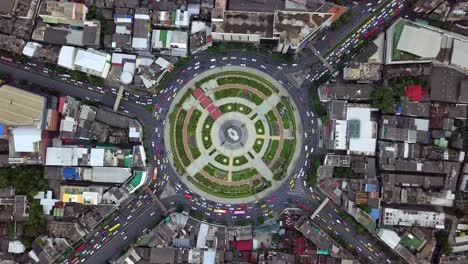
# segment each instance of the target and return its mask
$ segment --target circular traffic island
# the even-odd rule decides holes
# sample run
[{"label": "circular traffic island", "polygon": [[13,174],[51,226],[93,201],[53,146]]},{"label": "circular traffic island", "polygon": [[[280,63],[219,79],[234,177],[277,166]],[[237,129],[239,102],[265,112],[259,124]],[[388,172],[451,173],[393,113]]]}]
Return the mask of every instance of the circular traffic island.
[{"label": "circular traffic island", "polygon": [[283,179],[289,174],[292,164],[299,154],[300,134],[297,127],[299,119],[294,104],[283,87],[268,75],[253,69],[242,67],[230,67],[229,70],[216,69],[205,72],[185,85],[176,97],[171,107],[165,134],[170,140],[165,142],[171,150],[171,163],[182,178],[193,190],[213,200],[217,198],[230,198],[234,204],[239,197],[239,202],[245,202],[247,197],[255,198],[279,187]]}]

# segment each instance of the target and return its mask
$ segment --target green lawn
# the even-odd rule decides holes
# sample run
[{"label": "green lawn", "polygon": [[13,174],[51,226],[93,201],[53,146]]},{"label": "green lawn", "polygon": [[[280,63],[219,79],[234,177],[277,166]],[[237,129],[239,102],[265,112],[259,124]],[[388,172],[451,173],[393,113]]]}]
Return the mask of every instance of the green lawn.
[{"label": "green lawn", "polygon": [[200,111],[196,109],[196,111],[195,109],[190,117],[188,124],[187,131],[189,136],[193,136],[195,134],[197,125],[199,121],[201,114],[202,114],[201,111]]},{"label": "green lawn", "polygon": [[238,181],[248,179],[257,174],[258,174],[258,171],[254,168],[244,170],[235,172],[232,173],[232,180],[234,181]]},{"label": "green lawn", "polygon": [[227,178],[228,172],[220,169],[210,163],[211,164],[206,165],[203,169],[203,171],[207,172],[210,176],[215,177],[226,180]]},{"label": "green lawn", "polygon": [[210,148],[212,144],[211,137],[211,129],[214,122],[214,120],[212,117],[208,116],[205,120],[202,130],[202,139],[205,149],[209,149]]},{"label": "green lawn", "polygon": [[230,88],[226,89],[223,89],[215,92],[214,95],[215,100],[219,100],[225,98],[236,97],[240,97],[243,91],[243,90],[235,88]]},{"label": "green lawn", "polygon": [[229,158],[227,156],[220,154],[216,156],[215,159],[215,160],[221,164],[225,165],[229,165]]},{"label": "green lawn", "polygon": [[262,98],[255,94],[251,93],[250,92],[249,100],[253,102],[254,104],[259,105],[264,101]]},{"label": "green lawn", "polygon": [[[287,120],[290,126],[290,128],[295,130],[296,128],[296,122],[294,116],[294,109],[290,102],[288,97],[283,97],[281,101],[282,105],[286,108],[287,118]],[[285,122],[285,121],[283,118],[283,122]]]},{"label": "green lawn", "polygon": [[254,124],[255,126],[255,127],[257,135],[264,135],[265,133],[265,129],[262,121],[260,120],[259,120]]},{"label": "green lawn", "polygon": [[236,103],[229,103],[227,104],[221,105],[219,108],[222,113],[235,112],[239,112],[245,114],[243,115],[248,115],[252,110],[252,109],[242,104]]},{"label": "green lawn", "polygon": [[187,154],[184,149],[183,136],[183,125],[187,112],[183,109],[179,111],[179,115],[176,122],[175,131],[175,141],[176,149],[181,160],[184,166],[188,166],[190,165],[190,161],[187,156]]},{"label": "green lawn", "polygon": [[279,141],[277,140],[271,140],[268,147],[266,154],[266,158],[269,160],[272,160],[274,157],[277,150],[279,146]]},{"label": "green lawn", "polygon": [[259,153],[260,152],[262,148],[264,143],[264,139],[256,139],[254,144],[253,148],[256,153]]},{"label": "green lawn", "polygon": [[248,159],[244,156],[238,156],[240,157],[235,157],[233,161],[233,165],[235,166],[239,166],[247,163],[248,161]]},{"label": "green lawn", "polygon": [[239,84],[248,86],[254,88],[264,94],[264,95],[268,97],[268,96],[272,95],[272,91],[270,89],[266,87],[262,84],[253,80],[241,77],[226,77],[222,78],[218,78],[216,82],[220,85],[231,84]]},{"label": "green lawn", "polygon": [[231,198],[238,198],[247,197],[253,194],[251,190],[249,185],[231,186],[222,185],[215,183],[204,177],[200,174],[196,174],[194,178],[188,176],[188,180],[202,190],[206,192],[220,197]]}]

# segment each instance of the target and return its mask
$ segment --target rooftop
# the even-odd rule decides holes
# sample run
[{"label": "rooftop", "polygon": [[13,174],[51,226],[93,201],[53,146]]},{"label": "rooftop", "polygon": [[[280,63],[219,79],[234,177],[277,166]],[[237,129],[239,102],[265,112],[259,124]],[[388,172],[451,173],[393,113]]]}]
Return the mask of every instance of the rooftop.
[{"label": "rooftop", "polygon": [[273,37],[274,13],[252,12],[226,11],[224,13],[224,22],[213,22],[213,31],[221,33],[231,33],[250,34],[254,34],[264,38],[269,38]]},{"label": "rooftop", "polygon": [[[42,128],[43,118],[45,107],[46,99],[39,95],[25,91],[21,89],[8,85],[2,85],[0,88],[0,123],[11,126],[34,126],[38,128]],[[26,105],[25,102],[29,102]]]},{"label": "rooftop", "polygon": [[417,226],[433,228],[444,228],[445,218],[445,213],[440,213],[428,211],[406,210],[397,209],[391,208],[383,208],[383,215],[384,225],[390,225],[413,226]]},{"label": "rooftop", "polygon": [[462,72],[451,67],[441,66],[437,65],[433,65],[431,72],[430,79],[430,99],[433,101],[439,101],[444,102],[457,103],[459,99],[460,93],[460,87],[463,80],[465,79],[466,75]]},{"label": "rooftop", "polygon": [[275,11],[274,19],[273,36],[279,36],[281,42],[296,47],[300,44],[317,30],[333,16],[333,14],[323,13],[308,12],[286,11],[280,11]]},{"label": "rooftop", "polygon": [[401,34],[399,41],[397,45],[397,49],[406,52],[416,55],[422,58],[435,58],[440,51],[442,39],[442,35],[434,31],[428,30],[424,28],[416,27],[405,25]]},{"label": "rooftop", "polygon": [[371,95],[373,90],[375,89],[374,86],[367,84],[342,84],[337,83],[333,84],[327,84],[320,86],[318,91],[321,102],[327,101],[341,99],[339,100],[360,101],[367,100],[371,99]]}]

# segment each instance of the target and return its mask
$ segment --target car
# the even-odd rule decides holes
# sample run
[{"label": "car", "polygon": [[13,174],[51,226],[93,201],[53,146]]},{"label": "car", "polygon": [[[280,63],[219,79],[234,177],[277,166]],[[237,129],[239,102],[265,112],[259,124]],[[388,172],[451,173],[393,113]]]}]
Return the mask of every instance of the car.
[{"label": "car", "polygon": [[212,59],[209,61],[214,62],[216,61],[216,59]]},{"label": "car", "polygon": [[210,68],[211,69],[215,68],[216,66],[215,65],[211,65]]},{"label": "car", "polygon": [[129,237],[126,236],[122,239],[125,240]]},{"label": "car", "polygon": [[153,216],[156,212],[155,211],[151,213],[150,216]]},{"label": "car", "polygon": [[252,58],[251,60],[254,62],[256,62],[256,59]]}]

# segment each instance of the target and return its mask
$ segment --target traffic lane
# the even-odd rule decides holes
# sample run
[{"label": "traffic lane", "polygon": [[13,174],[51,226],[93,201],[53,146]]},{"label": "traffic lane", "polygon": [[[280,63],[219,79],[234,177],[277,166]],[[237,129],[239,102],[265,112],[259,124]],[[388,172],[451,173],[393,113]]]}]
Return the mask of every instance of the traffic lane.
[{"label": "traffic lane", "polygon": [[61,93],[76,97],[84,98],[88,97],[94,99],[102,100],[103,95],[96,93],[83,89],[77,87],[68,83],[56,80],[46,76],[43,76],[33,72],[12,66],[1,61],[0,64],[0,71],[8,74],[18,80],[26,80],[34,84],[37,84],[46,88],[59,91]]},{"label": "traffic lane", "polygon": [[[108,238],[114,237],[118,235],[121,229],[119,227],[119,232],[116,233],[110,236],[109,235],[108,229],[112,227],[117,224],[121,224],[121,227],[125,227],[128,223],[132,222],[128,218],[131,214],[133,218],[151,204],[151,200],[145,199],[139,200],[141,199],[137,198],[130,203],[131,207],[126,206],[124,210],[121,210],[119,215],[117,216],[104,227],[106,228],[102,228],[93,233],[90,237],[88,237],[85,243],[91,246],[88,250],[96,252],[99,250],[94,247],[96,244],[105,245],[104,241]],[[91,256],[88,254],[84,254],[85,250],[83,250],[77,255],[80,259],[83,258],[87,258]],[[142,206],[138,207],[137,205],[138,201],[142,201]]]},{"label": "traffic lane", "polygon": [[[367,243],[373,244],[378,243],[375,238],[363,236],[359,235],[350,225],[349,223],[338,214],[336,212],[329,204],[323,208],[319,214],[319,219],[321,218],[326,219],[326,222],[320,221],[318,222],[323,222],[323,225],[326,225],[326,229],[331,232],[336,232],[337,235],[343,237],[350,243],[355,247],[359,247],[362,253],[364,253],[369,259],[373,260],[380,259],[382,262],[387,260],[380,256],[384,256],[384,253],[377,249],[372,247],[372,251],[368,249]],[[328,226],[332,227],[333,231],[329,230]]]},{"label": "traffic lane", "polygon": [[[118,235],[113,238],[98,251],[93,255],[86,260],[85,263],[103,263],[119,254],[123,248],[131,244],[135,238],[139,237],[144,229],[154,223],[154,222],[162,213],[159,208],[157,204],[152,203],[145,211],[138,215],[133,222],[129,223],[127,227],[120,229]],[[121,234],[120,234],[123,230],[127,239],[124,240]],[[151,215],[155,210],[157,214]]]}]

